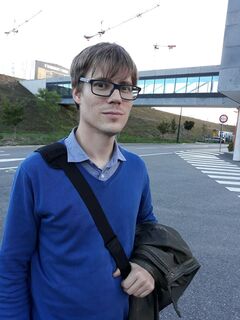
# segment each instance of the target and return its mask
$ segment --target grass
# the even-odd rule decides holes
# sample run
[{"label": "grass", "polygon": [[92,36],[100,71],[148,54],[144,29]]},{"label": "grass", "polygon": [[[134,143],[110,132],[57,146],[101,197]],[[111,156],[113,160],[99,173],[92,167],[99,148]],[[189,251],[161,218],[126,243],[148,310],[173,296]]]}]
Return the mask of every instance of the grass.
[{"label": "grass", "polygon": [[[27,90],[20,85],[17,80],[11,77],[0,75],[0,97],[5,96],[12,99],[17,99],[28,98],[29,102],[26,106],[24,112],[24,120],[18,126],[16,139],[14,139],[13,129],[5,125],[1,121],[1,98],[0,101],[0,145],[31,145],[47,144],[56,141],[69,134],[71,128],[77,125],[79,116],[74,106],[64,107],[60,107],[57,113],[51,113],[46,110],[41,110],[37,108],[34,96],[30,94]],[[176,142],[177,133],[171,134],[161,135],[157,128],[161,121],[171,122],[174,117],[177,124],[180,116],[161,111],[146,106],[144,107],[133,107],[128,123],[118,138],[119,141],[129,143],[167,143]],[[218,124],[183,116],[181,121],[180,142],[189,142],[204,141],[204,137],[211,137],[214,129],[220,130],[220,125]],[[190,120],[194,121],[194,128],[189,132],[183,128],[183,124],[186,120]],[[234,132],[234,127],[225,125],[223,130]]]},{"label": "grass", "polygon": [[43,145],[58,141],[60,139],[68,135],[69,131],[65,132],[54,132],[50,133],[36,132],[33,133],[29,132],[17,132],[17,135],[15,140],[14,138],[14,133],[6,132],[1,132],[0,135],[0,145]]}]

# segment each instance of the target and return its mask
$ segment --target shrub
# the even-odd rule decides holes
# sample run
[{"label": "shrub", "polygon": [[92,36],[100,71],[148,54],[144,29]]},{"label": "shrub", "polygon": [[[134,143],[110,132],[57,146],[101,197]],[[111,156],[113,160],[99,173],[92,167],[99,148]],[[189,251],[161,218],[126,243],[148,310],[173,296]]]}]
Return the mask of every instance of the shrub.
[{"label": "shrub", "polygon": [[234,151],[234,143],[231,141],[228,146],[228,150],[229,152]]}]

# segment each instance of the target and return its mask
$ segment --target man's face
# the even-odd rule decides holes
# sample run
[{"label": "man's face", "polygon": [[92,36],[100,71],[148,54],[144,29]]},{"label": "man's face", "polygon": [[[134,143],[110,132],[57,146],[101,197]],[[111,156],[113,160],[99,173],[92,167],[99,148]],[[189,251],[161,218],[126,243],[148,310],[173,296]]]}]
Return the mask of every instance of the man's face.
[{"label": "man's face", "polygon": [[[90,135],[95,133],[109,136],[113,136],[121,132],[125,125],[128,119],[132,106],[132,101],[123,100],[120,95],[119,89],[118,91],[116,88],[110,97],[104,97],[98,96],[93,94],[91,90],[91,83],[83,83],[81,92],[77,93],[76,94],[76,90],[73,90],[73,95],[75,100],[80,106],[80,120],[79,124],[80,128]],[[127,76],[120,73],[113,78],[108,80],[114,83],[119,84],[128,84],[132,85],[131,76],[129,75]],[[85,77],[89,79],[104,79],[101,70],[95,70],[93,77],[91,70],[90,70]]]}]

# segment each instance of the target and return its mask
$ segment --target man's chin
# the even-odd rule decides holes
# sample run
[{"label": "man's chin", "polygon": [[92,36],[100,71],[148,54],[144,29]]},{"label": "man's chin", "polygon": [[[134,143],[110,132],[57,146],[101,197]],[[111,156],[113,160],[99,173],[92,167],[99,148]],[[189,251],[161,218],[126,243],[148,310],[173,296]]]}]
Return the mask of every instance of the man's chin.
[{"label": "man's chin", "polygon": [[112,137],[118,135],[122,132],[123,128],[123,127],[116,128],[116,127],[114,128],[107,128],[105,129],[105,133],[110,137]]},{"label": "man's chin", "polygon": [[107,136],[109,137],[113,137],[119,135],[121,131],[119,130],[117,131],[112,131],[106,132]]}]

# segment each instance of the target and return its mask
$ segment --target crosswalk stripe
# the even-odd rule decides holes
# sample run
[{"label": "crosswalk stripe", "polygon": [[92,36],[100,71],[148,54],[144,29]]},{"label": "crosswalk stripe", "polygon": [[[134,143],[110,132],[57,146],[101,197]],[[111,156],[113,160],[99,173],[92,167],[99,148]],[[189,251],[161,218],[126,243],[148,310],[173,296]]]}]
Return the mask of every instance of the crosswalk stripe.
[{"label": "crosswalk stripe", "polygon": [[202,156],[200,157],[208,156],[213,157],[219,155],[215,153],[198,153],[194,152],[196,153],[186,152],[182,152],[184,153],[177,153],[181,156]]},{"label": "crosswalk stripe", "polygon": [[0,168],[0,170],[7,170],[16,169],[18,167],[3,167],[5,168]]},{"label": "crosswalk stripe", "polygon": [[189,151],[182,151],[184,152],[179,151],[175,152],[180,155],[188,154],[190,155],[194,154],[199,155],[197,154],[202,155],[217,155],[217,156],[223,153],[215,152],[207,152],[195,151],[193,152]]},{"label": "crosswalk stripe", "polygon": [[235,167],[239,168],[238,167],[237,165],[233,165],[224,163],[211,163],[199,162],[201,161],[195,162],[189,161],[187,162],[193,165],[207,165],[219,167],[230,168],[237,168]]},{"label": "crosswalk stripe", "polygon": [[196,158],[201,159],[216,159],[216,157],[214,156],[203,156],[195,155],[191,155],[191,157],[189,156],[180,155],[180,157],[186,159],[191,158],[191,159],[195,158],[196,160]]},{"label": "crosswalk stripe", "polygon": [[225,172],[211,171],[203,170],[202,173],[210,174],[214,174],[219,173],[222,175],[227,175],[236,176],[240,176],[240,173],[230,172]]},{"label": "crosswalk stripe", "polygon": [[232,181],[228,181],[216,180],[217,183],[222,184],[238,185],[240,185],[240,182]]},{"label": "crosswalk stripe", "polygon": [[[191,165],[202,172],[208,174],[208,177],[215,180],[218,184],[224,185],[227,190],[235,192],[240,192],[240,188],[232,186],[240,186],[240,169],[238,165],[232,163],[218,158],[221,153],[214,153],[208,154],[210,153],[193,152],[189,151],[187,152],[178,152],[177,155]],[[237,196],[240,197],[240,195]]]},{"label": "crosswalk stripe", "polygon": [[230,191],[236,192],[240,192],[240,188],[230,187],[224,187]]},{"label": "crosswalk stripe", "polygon": [[215,179],[227,179],[236,180],[240,180],[240,177],[236,177],[232,176],[228,177],[230,176],[224,176],[220,175],[222,176],[216,175],[208,175],[208,177]]},{"label": "crosswalk stripe", "polygon": [[26,158],[16,158],[12,159],[0,159],[0,162],[11,162],[24,160]]},{"label": "crosswalk stripe", "polygon": [[208,169],[219,171],[234,172],[240,172],[240,167],[239,169],[235,168],[237,169],[227,169],[219,168],[211,166],[200,166],[196,167],[196,169],[203,170],[210,170]]}]

